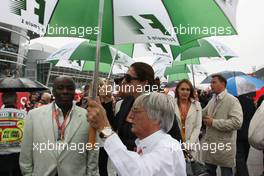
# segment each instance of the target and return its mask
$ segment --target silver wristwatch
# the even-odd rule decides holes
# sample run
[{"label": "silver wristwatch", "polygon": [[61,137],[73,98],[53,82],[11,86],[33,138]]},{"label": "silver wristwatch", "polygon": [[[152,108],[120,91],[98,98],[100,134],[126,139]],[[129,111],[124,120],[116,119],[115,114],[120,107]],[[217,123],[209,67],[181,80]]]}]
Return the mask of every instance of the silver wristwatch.
[{"label": "silver wristwatch", "polygon": [[99,137],[103,139],[105,139],[113,134],[114,132],[111,127],[107,126],[108,127],[104,127],[99,134]]}]

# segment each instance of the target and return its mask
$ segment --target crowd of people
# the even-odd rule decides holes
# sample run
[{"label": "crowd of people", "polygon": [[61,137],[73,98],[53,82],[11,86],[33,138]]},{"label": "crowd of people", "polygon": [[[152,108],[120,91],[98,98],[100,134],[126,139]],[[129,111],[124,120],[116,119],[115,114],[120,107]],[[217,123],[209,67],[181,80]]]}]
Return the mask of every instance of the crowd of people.
[{"label": "crowd of people", "polygon": [[[193,157],[197,161],[204,163],[210,176],[216,176],[216,168],[220,167],[222,176],[248,176],[247,161],[250,146],[248,140],[248,132],[250,121],[256,110],[252,97],[245,95],[235,97],[226,91],[226,79],[220,75],[213,75],[211,83],[211,93],[195,90],[190,81],[186,79],[178,81],[174,94],[169,94],[161,88],[157,78],[155,80],[153,68],[146,63],[136,62],[131,65],[126,74],[114,82],[121,88],[117,93],[113,93],[113,89],[108,89],[114,84],[108,80],[99,80],[98,97],[95,101],[89,97],[92,85],[86,85],[78,102],[74,101],[75,87],[73,79],[63,76],[56,78],[53,84],[52,92],[36,93],[32,93],[26,106],[27,113],[21,146],[21,151],[12,156],[11,166],[0,171],[0,175],[7,175],[11,173],[16,176],[21,171],[21,175],[59,175],[63,176],[72,175],[95,175],[106,176],[110,175],[108,168],[109,161],[111,161],[117,174],[123,176],[149,176],[153,175],[172,176],[186,176],[186,165],[183,150],[187,150]],[[97,143],[93,144],[88,142],[89,130],[92,127],[98,131]],[[7,104],[4,100],[4,108],[15,108],[15,99]],[[15,94],[7,96],[4,92],[3,99],[15,97]],[[0,162],[4,163],[2,156],[7,154],[1,153]]]}]

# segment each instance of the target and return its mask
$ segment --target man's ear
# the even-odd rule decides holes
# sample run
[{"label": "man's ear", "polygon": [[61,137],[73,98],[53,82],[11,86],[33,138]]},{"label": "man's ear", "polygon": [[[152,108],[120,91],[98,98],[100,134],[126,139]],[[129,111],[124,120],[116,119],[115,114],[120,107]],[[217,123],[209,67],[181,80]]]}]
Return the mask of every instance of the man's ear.
[{"label": "man's ear", "polygon": [[154,124],[160,126],[160,120],[156,120],[158,119],[154,120],[153,119]]}]

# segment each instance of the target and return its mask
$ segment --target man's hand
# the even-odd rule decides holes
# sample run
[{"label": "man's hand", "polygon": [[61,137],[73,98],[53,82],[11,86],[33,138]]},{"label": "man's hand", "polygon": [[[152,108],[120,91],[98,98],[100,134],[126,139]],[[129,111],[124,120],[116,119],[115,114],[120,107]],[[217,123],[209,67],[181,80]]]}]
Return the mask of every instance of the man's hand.
[{"label": "man's hand", "polygon": [[112,101],[112,87],[109,81],[105,81],[103,85],[101,86],[99,86],[98,92],[100,99],[102,103],[107,103]]},{"label": "man's hand", "polygon": [[88,110],[87,116],[87,120],[93,128],[94,128],[98,131],[100,131],[105,127],[110,127],[110,125],[106,115],[105,109],[101,106],[100,102],[97,102],[97,101],[90,98],[88,98],[88,106],[87,110]]},{"label": "man's hand", "polygon": [[211,127],[213,122],[213,118],[209,116],[205,116],[207,117],[203,117],[203,121],[206,126]]}]

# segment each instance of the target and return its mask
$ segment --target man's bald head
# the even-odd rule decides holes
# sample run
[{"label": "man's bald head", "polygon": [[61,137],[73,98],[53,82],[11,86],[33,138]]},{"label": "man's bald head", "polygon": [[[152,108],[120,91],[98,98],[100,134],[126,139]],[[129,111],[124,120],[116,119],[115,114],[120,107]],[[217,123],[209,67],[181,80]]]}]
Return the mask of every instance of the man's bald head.
[{"label": "man's bald head", "polygon": [[73,79],[71,78],[73,77],[65,76],[58,76],[60,77],[56,77],[54,80],[53,85],[53,89],[54,89],[56,85],[57,87],[58,82],[66,80],[72,83],[74,86],[75,88],[75,83]]},{"label": "man's bald head", "polygon": [[41,101],[45,104],[46,104],[50,103],[51,99],[51,94],[47,92],[44,92],[41,97]]}]

